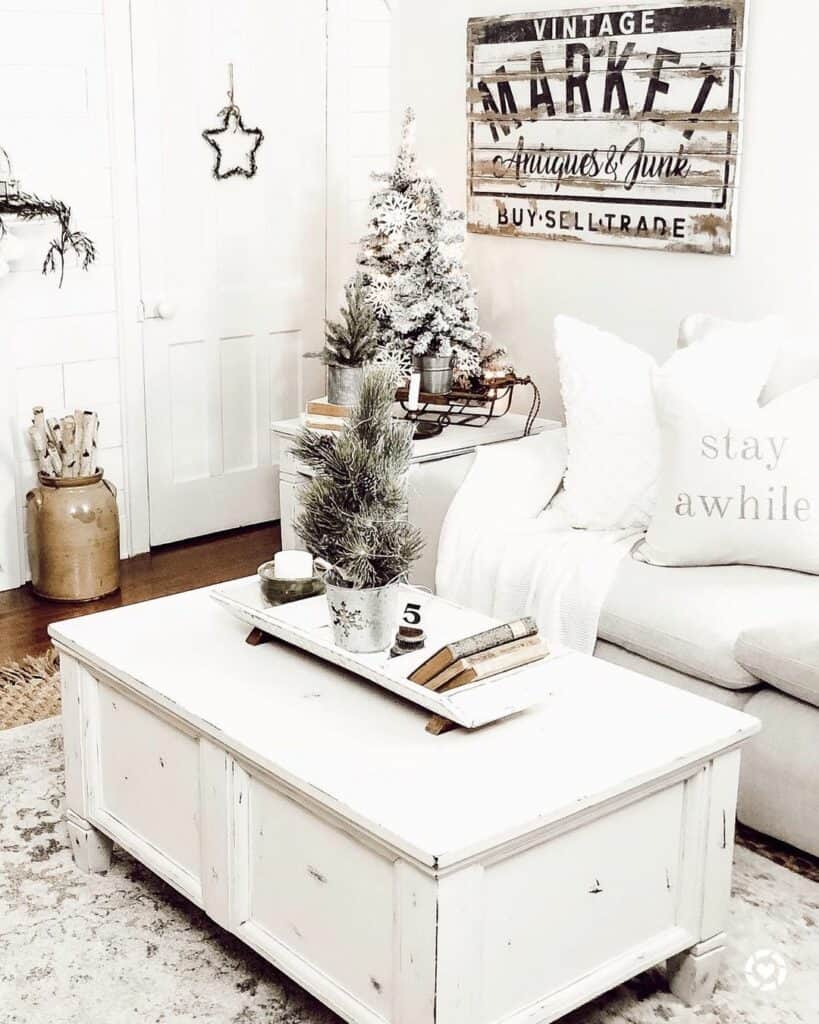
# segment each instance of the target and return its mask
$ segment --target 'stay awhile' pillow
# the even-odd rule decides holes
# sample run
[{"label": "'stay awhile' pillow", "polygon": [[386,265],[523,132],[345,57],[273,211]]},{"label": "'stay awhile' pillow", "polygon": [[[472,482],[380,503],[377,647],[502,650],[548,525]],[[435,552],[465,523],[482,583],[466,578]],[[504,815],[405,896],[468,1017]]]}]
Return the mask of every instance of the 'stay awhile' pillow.
[{"label": "'stay awhile' pillow", "polygon": [[725,409],[711,402],[704,402],[658,387],[658,413],[660,422],[662,459],[655,512],[644,542],[637,549],[634,556],[656,565],[677,566],[724,564],[748,564],[772,566],[819,574],[819,379],[789,392],[764,406]]}]

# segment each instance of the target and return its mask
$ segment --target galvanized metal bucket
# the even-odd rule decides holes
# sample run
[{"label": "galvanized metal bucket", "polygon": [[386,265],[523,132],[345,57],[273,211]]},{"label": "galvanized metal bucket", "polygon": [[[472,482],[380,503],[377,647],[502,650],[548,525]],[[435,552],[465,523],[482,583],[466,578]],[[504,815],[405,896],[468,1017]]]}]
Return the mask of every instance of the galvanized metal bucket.
[{"label": "galvanized metal bucket", "polygon": [[454,360],[454,356],[416,356],[413,361],[414,369],[420,372],[420,390],[424,393],[438,395],[448,394],[452,390]]},{"label": "galvanized metal bucket", "polygon": [[339,587],[327,583],[326,590],[334,641],[337,646],[352,653],[370,653],[385,650],[393,644],[398,629],[401,611],[400,602],[400,585],[396,582],[379,588],[356,589]]},{"label": "galvanized metal bucket", "polygon": [[328,403],[337,405],[351,407],[357,403],[364,377],[364,366],[347,366],[328,364],[327,371]]}]

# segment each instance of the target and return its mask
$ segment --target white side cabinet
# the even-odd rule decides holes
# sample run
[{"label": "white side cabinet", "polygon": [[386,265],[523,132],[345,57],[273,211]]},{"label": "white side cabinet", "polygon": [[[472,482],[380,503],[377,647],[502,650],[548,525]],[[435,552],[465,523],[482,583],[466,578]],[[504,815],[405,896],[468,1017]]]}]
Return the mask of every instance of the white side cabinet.
[{"label": "white side cabinet", "polygon": [[[525,429],[525,417],[511,413],[482,427],[450,426],[435,438],[414,442],[410,482],[410,519],[422,532],[427,541],[423,554],[414,567],[411,580],[416,585],[433,588],[439,536],[447,509],[471,465],[475,450],[482,445],[509,442],[522,437]],[[310,476],[310,471],[297,463],[292,453],[292,445],[301,425],[298,419],[275,422],[272,426],[274,438],[279,443],[280,494],[282,545],[285,550],[300,546],[294,525],[299,509],[299,490]],[[537,419],[532,430],[536,433],[561,426],[557,421]]]}]

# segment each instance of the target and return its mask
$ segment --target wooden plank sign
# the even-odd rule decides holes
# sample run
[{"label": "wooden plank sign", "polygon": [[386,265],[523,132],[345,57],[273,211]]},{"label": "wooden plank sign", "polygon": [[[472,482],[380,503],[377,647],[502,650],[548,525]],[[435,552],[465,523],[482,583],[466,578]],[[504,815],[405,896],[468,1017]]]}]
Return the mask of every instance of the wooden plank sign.
[{"label": "wooden plank sign", "polygon": [[612,6],[474,19],[468,22],[469,231],[725,255],[733,252],[741,126],[742,79],[744,67],[745,0],[678,0],[672,3]]}]

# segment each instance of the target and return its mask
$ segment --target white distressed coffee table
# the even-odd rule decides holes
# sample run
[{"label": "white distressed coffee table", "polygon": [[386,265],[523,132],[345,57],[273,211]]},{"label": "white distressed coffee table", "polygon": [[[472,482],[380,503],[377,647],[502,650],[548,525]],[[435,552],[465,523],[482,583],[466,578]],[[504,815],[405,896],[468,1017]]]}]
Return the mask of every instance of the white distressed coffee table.
[{"label": "white distressed coffee table", "polygon": [[491,727],[434,737],[424,732],[425,711],[309,655],[278,644],[253,648],[244,644],[245,627],[200,590],[51,626],[62,660],[68,822],[76,863],[86,870],[105,871],[115,841],[348,1021],[360,1024],[534,1024],[551,1020],[668,957],[671,990],[690,1003],[707,997],[714,986],[725,939],[740,747],[759,728],[755,719],[600,661],[573,655],[543,664],[544,704]]}]

